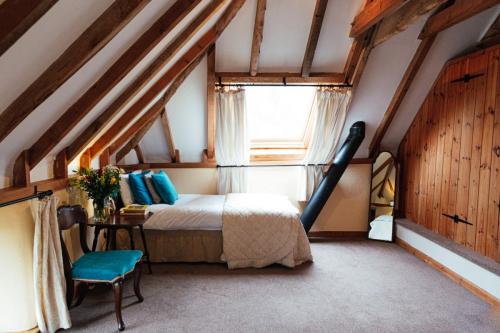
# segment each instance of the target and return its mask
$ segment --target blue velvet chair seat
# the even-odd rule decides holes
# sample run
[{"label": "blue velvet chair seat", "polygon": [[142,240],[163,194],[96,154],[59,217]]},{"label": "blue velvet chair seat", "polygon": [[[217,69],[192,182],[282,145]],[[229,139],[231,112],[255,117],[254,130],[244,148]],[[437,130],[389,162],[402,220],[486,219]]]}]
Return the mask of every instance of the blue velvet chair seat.
[{"label": "blue velvet chair seat", "polygon": [[87,253],[74,262],[72,269],[72,277],[74,280],[93,281],[112,282],[116,279],[122,277],[133,270],[137,262],[141,259],[143,255],[142,251],[136,250],[119,250],[115,251],[91,252]]}]

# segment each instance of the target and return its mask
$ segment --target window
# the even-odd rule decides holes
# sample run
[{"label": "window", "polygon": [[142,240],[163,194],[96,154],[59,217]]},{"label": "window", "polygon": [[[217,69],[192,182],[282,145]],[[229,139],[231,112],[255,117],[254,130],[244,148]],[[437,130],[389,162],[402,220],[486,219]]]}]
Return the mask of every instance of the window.
[{"label": "window", "polygon": [[301,160],[308,146],[311,128],[311,109],[316,89],[312,87],[267,87],[252,86],[245,87],[248,119],[248,127],[251,145],[251,161],[268,161]]}]

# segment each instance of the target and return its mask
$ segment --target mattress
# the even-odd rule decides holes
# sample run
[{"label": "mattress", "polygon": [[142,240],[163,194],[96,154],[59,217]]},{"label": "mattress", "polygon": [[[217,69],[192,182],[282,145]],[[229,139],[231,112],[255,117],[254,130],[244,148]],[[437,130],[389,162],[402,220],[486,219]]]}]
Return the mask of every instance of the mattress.
[{"label": "mattress", "polygon": [[189,194],[181,194],[174,205],[160,204],[151,205],[147,208],[153,214],[144,225],[144,229],[157,230],[222,230],[222,217],[225,199],[225,195],[211,195]]}]

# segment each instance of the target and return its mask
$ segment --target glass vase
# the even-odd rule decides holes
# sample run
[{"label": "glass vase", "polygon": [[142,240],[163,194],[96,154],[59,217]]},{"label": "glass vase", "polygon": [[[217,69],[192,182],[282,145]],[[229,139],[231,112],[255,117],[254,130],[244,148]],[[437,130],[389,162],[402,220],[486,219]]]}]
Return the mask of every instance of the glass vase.
[{"label": "glass vase", "polygon": [[93,219],[95,223],[102,223],[106,221],[108,219],[109,215],[109,209],[106,208],[106,199],[94,199],[93,201],[94,215]]}]

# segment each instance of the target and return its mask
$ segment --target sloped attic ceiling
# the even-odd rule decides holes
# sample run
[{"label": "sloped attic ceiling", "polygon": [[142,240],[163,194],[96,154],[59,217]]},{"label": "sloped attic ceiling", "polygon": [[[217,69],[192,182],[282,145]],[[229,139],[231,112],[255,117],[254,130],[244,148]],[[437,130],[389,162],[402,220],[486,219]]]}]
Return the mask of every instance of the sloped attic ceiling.
[{"label": "sloped attic ceiling", "polygon": [[[371,53],[348,114],[341,142],[347,137],[349,127],[356,121],[361,120],[366,122],[366,136],[355,157],[367,157],[369,153],[369,146],[376,129],[380,122],[412,57],[420,42],[417,37],[426,19],[422,18],[405,31],[373,49]],[[450,59],[454,58],[478,43],[488,28],[500,12],[500,6],[497,5],[440,33],[426,57],[392,123],[382,141],[381,148],[395,152],[399,144],[443,66]]]},{"label": "sloped attic ceiling", "polygon": [[[83,1],[59,1],[0,58],[0,110],[4,109],[44,70],[111,4],[113,0],[87,0]],[[175,0],[156,0],[151,2],[95,56],[43,103],[0,144],[0,187],[9,186],[12,172],[12,163],[20,152],[30,146],[89,86],[168,8],[173,4]],[[353,121],[362,120],[367,122],[367,136],[357,156],[366,157],[373,134],[419,42],[416,37],[423,23],[423,18],[403,32],[373,49],[354,99],[343,136]],[[296,72],[300,70],[316,0],[268,0],[259,65],[259,71],[278,72],[289,71]],[[396,147],[437,74],[445,61],[475,43],[498,12],[498,6],[441,33],[410,90],[383,143],[386,147]],[[202,61],[184,83],[167,106],[175,142],[184,162],[199,162],[206,144],[206,61]],[[329,0],[311,71],[342,71],[351,45],[349,35],[350,23],[363,6],[364,0]],[[216,70],[248,72],[253,28],[257,0],[248,0],[217,42]],[[138,75],[171,40],[208,4],[209,0],[203,1],[135,68],[71,131],[31,173],[32,181],[51,178],[53,156],[76,138]],[[167,147],[161,125],[158,121],[143,138],[142,145],[146,159],[152,161],[168,161]],[[180,51],[155,78],[164,72],[212,25],[222,12],[223,7]],[[132,163],[136,155],[132,153],[127,157]],[[139,97],[135,97],[128,105],[132,104]],[[138,96],[150,86],[145,86]]]},{"label": "sloped attic ceiling", "polygon": [[[259,65],[259,72],[300,72],[315,6],[316,0],[268,0],[267,5]],[[329,0],[312,66],[312,72],[342,72],[345,65],[351,44],[349,33],[353,19],[362,7],[364,0]],[[249,72],[249,67],[254,23],[257,4],[257,0],[248,0],[236,17],[217,42],[216,65],[216,72]]]},{"label": "sloped attic ceiling", "polygon": [[[17,42],[0,57],[0,110],[4,110],[28,86],[98,17],[112,4],[114,0],[86,0],[84,1],[59,1],[26,32]],[[0,187],[10,186],[14,160],[22,150],[29,148],[38,138],[56,120],[94,83],[110,65],[176,1],[174,0],[151,1],[104,47],[34,111],[4,140],[0,144]],[[50,153],[43,162],[39,163],[31,172],[32,181],[42,180],[52,177],[52,165],[55,155],[73,141],[118,96],[122,93],[172,40],[209,4],[211,0],[201,0],[200,4],[193,10],[118,84],[70,132]],[[224,5],[180,50],[156,76],[122,110],[122,113],[132,104],[188,49],[212,26],[229,4],[227,0]],[[72,169],[78,165],[78,158],[73,161]]]}]

